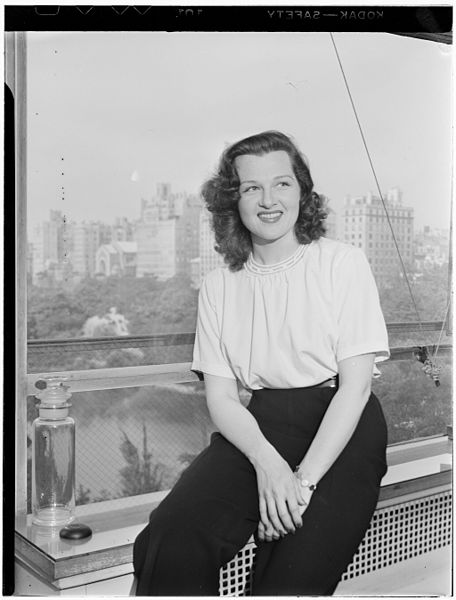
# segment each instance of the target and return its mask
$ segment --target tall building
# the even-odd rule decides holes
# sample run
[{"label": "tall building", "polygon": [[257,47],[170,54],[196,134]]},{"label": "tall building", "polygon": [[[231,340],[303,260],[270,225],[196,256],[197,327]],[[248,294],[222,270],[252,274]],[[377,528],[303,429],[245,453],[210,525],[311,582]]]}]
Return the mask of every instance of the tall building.
[{"label": "tall building", "polygon": [[132,242],[134,235],[134,227],[133,223],[129,221],[126,217],[117,217],[114,222],[111,226],[111,230],[110,241],[115,242]]},{"label": "tall building", "polygon": [[179,274],[189,273],[190,261],[199,256],[199,238],[200,224],[201,202],[198,196],[194,195],[179,195],[174,199],[175,204],[173,209],[176,222],[176,272]]},{"label": "tall building", "polygon": [[120,242],[131,243],[133,239],[133,224],[125,218],[117,218],[111,226],[99,221],[81,222],[68,222],[65,216],[61,211],[51,210],[49,220],[41,223],[33,229],[31,239],[32,282],[37,283],[47,281],[46,285],[60,281],[71,281],[85,277],[92,277],[96,271],[96,254],[100,246],[114,242]]},{"label": "tall building", "polygon": [[172,194],[170,184],[157,184],[157,194],[149,201],[141,199],[141,217],[136,226],[135,237],[137,244],[137,276],[156,275],[159,279],[164,280],[179,274],[190,274],[190,261],[198,255],[199,224],[200,202],[196,196],[184,193],[180,194]]},{"label": "tall building", "polygon": [[32,274],[32,280],[36,283],[38,275],[47,271],[51,266],[54,268],[62,263],[64,258],[65,236],[65,229],[66,223],[65,218],[61,211],[54,210],[50,210],[48,221],[44,221],[33,229],[31,237],[32,266],[31,270]]},{"label": "tall building", "polygon": [[[401,271],[400,262],[387,216],[380,198],[369,192],[367,196],[353,198],[346,197],[343,212],[343,219],[344,241],[362,248],[366,254],[377,282],[382,283],[386,282],[393,274]],[[414,221],[413,208],[403,206],[401,193],[398,187],[388,191],[384,199],[390,220],[404,264],[410,268],[413,264],[413,227]]]},{"label": "tall building", "polygon": [[159,280],[166,280],[176,275],[176,220],[170,219],[160,221],[156,220],[150,222],[143,218],[137,225],[136,231],[137,253],[137,269],[136,273],[138,277],[152,275],[156,276]]},{"label": "tall building", "polygon": [[69,227],[70,249],[69,255],[74,274],[85,277],[92,277],[96,271],[96,254],[99,247],[111,241],[111,227],[105,223],[97,222],[87,222],[83,221],[82,223],[71,223]]},{"label": "tall building", "polygon": [[31,233],[31,237],[32,263],[31,273],[32,275],[32,280],[35,284],[39,274],[45,271],[45,263],[43,231],[43,225],[42,223],[33,228]]},{"label": "tall building", "polygon": [[216,268],[225,264],[222,256],[214,250],[215,242],[215,238],[212,230],[210,213],[204,208],[202,208],[199,217],[199,259],[192,262],[192,283],[195,288],[199,288],[204,277],[211,271]]},{"label": "tall building", "polygon": [[325,236],[331,239],[336,240],[338,235],[337,216],[333,209],[328,206],[326,207],[327,213],[327,217],[325,220],[326,231]]},{"label": "tall building", "polygon": [[425,226],[422,231],[417,233],[414,240],[414,255],[415,267],[418,272],[422,272],[427,269],[431,269],[437,266],[438,267],[448,263],[450,248],[450,236],[448,230],[440,229],[432,229],[428,226]]}]

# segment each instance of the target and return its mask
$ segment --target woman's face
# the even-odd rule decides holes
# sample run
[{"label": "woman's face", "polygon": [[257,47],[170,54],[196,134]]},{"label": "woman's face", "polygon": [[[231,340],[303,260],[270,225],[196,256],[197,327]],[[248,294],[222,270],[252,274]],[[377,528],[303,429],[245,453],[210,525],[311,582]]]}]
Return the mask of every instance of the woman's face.
[{"label": "woman's face", "polygon": [[264,245],[278,240],[295,241],[294,226],[298,218],[300,198],[300,186],[294,174],[290,158],[286,151],[274,151],[263,155],[241,155],[234,160],[240,182],[239,190],[240,196],[238,208],[241,219],[246,228],[250,231],[253,243]]}]

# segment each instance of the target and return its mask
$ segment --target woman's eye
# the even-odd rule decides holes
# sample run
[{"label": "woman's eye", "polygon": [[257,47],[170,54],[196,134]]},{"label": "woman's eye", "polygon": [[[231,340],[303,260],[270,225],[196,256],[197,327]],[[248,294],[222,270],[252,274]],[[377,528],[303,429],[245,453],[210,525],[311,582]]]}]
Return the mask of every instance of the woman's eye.
[{"label": "woman's eye", "polygon": [[255,192],[256,191],[259,189],[258,186],[250,186],[241,190],[241,193]]},{"label": "woman's eye", "polygon": [[277,187],[290,187],[290,183],[287,181],[279,181],[277,185],[279,186]]}]

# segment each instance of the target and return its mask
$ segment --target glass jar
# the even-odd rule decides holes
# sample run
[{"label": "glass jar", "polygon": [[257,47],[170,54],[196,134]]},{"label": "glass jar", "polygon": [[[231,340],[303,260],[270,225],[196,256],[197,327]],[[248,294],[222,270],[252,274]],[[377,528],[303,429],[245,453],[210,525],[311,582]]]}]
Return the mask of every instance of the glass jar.
[{"label": "glass jar", "polygon": [[70,405],[67,401],[71,396],[67,388],[59,378],[49,378],[43,381],[44,389],[36,396],[42,402],[38,405],[39,411],[39,417],[33,422],[32,429],[32,509],[33,513],[32,522],[38,525],[58,526],[67,524],[74,519],[75,497],[75,422],[68,414]]}]

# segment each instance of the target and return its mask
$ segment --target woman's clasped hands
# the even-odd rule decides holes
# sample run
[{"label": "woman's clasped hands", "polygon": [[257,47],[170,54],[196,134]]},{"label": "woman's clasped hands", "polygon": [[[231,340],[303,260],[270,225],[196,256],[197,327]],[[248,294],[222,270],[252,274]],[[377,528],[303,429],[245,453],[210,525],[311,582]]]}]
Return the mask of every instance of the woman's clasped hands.
[{"label": "woman's clasped hands", "polygon": [[312,493],[308,488],[304,488],[288,464],[275,450],[271,449],[263,459],[255,464],[258,488],[260,520],[257,532],[258,540],[268,542],[277,540],[288,534],[293,533],[302,526],[302,516],[310,501]]}]

